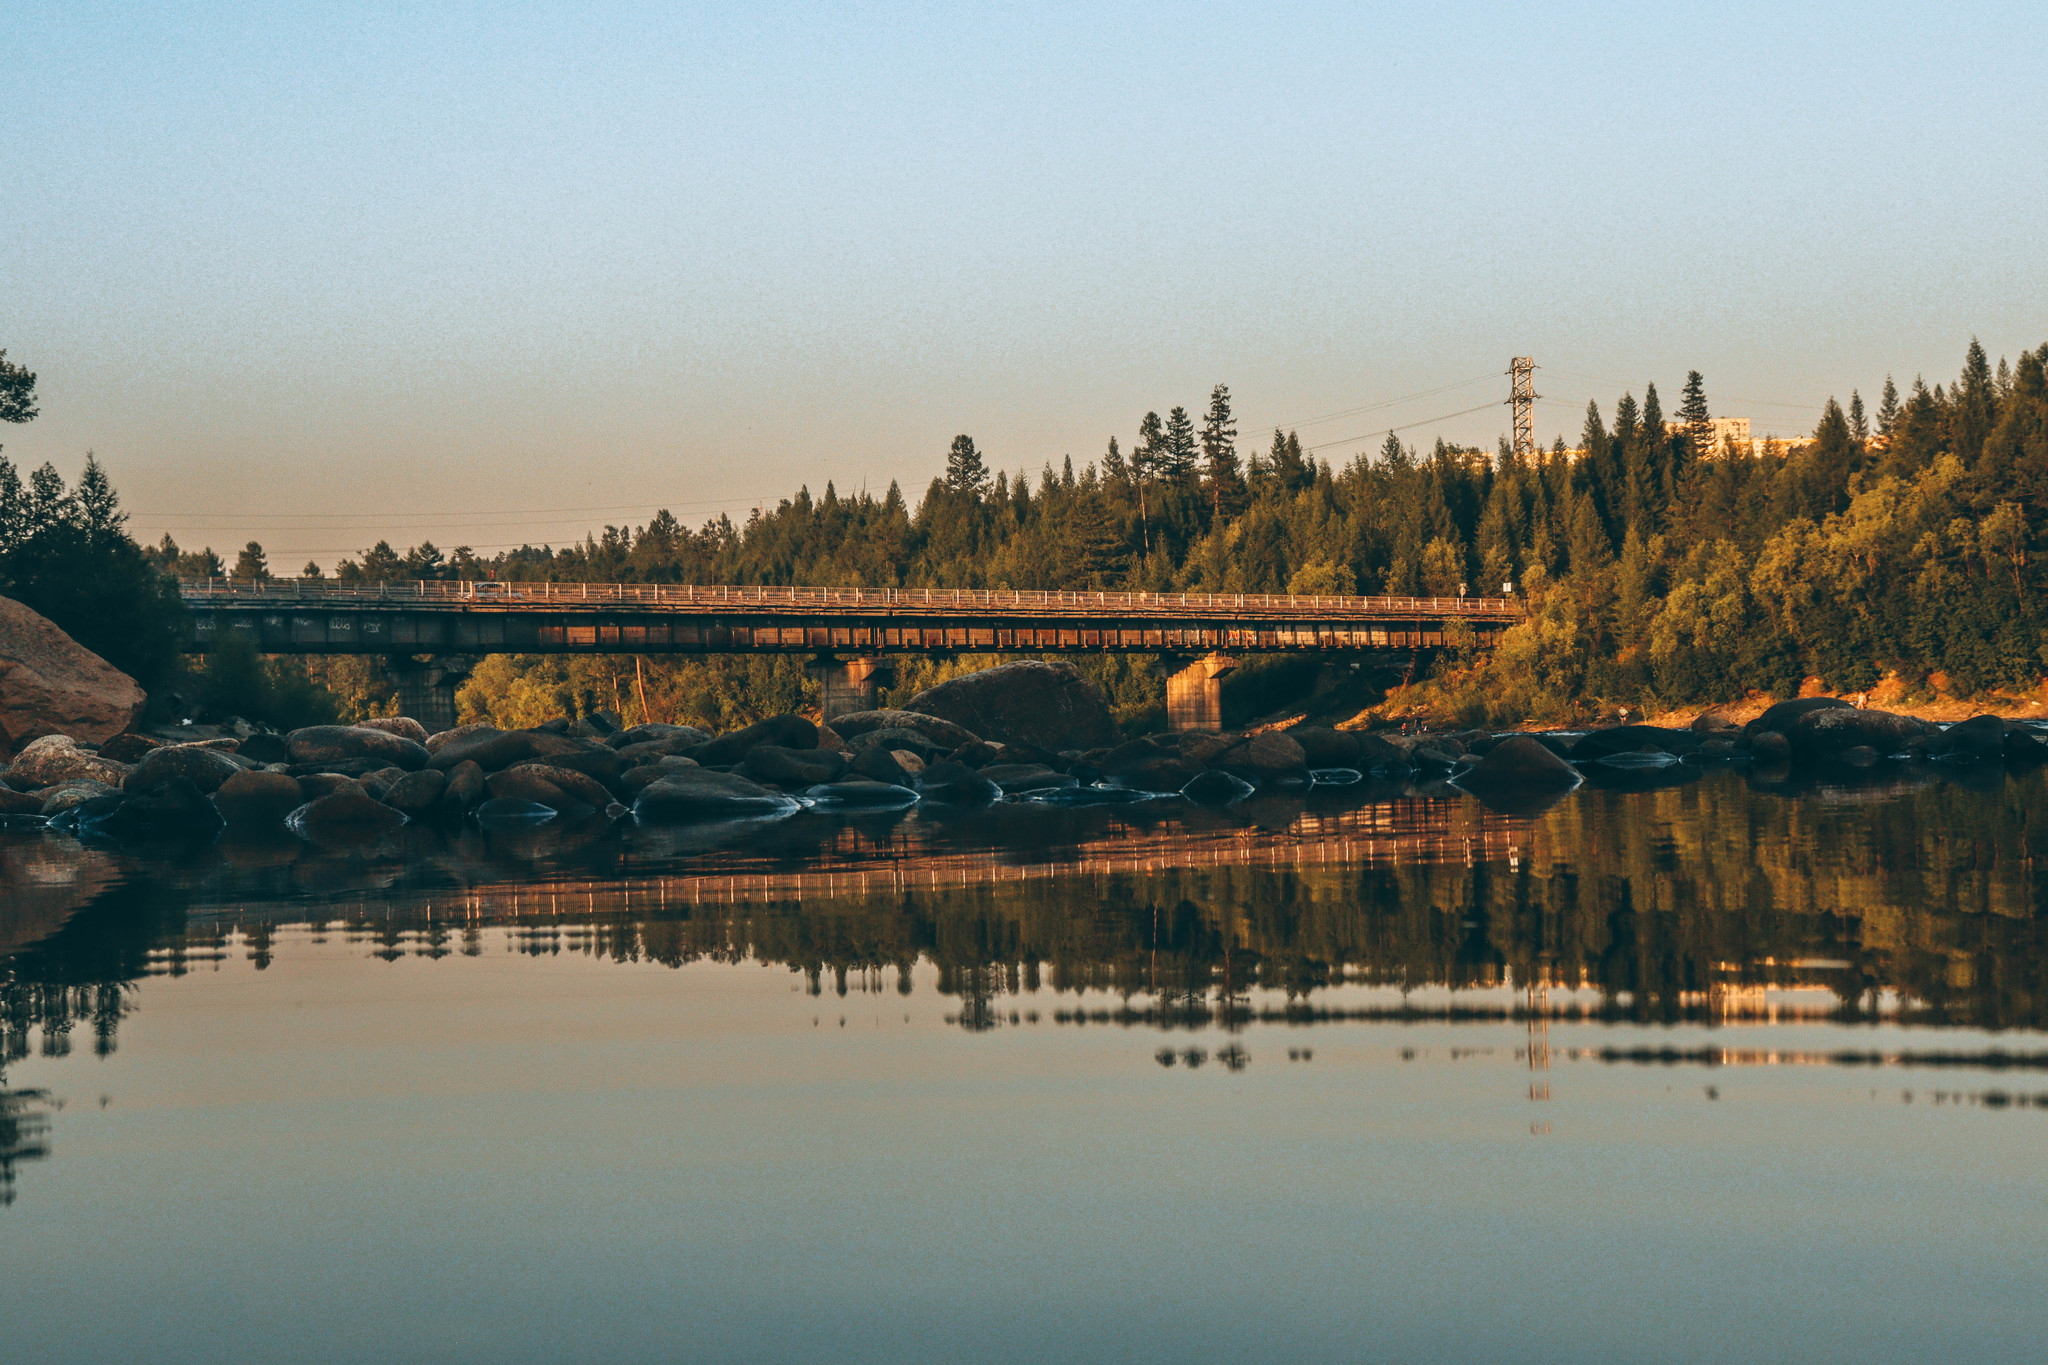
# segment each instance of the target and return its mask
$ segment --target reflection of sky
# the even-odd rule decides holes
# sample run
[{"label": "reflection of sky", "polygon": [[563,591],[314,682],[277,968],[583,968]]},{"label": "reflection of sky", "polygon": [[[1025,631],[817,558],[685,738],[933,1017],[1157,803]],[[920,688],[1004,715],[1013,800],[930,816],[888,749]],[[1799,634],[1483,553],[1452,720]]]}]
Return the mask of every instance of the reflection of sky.
[{"label": "reflection of sky", "polygon": [[[1158,1046],[1223,1048],[1229,1035],[1053,1023],[1072,996],[1001,997],[1041,1020],[970,1035],[946,1020],[961,1005],[920,968],[913,991],[811,996],[785,967],[621,964],[574,954],[528,958],[490,930],[481,956],[388,962],[292,928],[259,973],[239,953],[180,978],[149,978],[112,1058],[28,1059],[9,1068],[10,1085],[48,1085],[61,1099],[49,1159],[21,1171],[19,1202],[0,1216],[11,1257],[0,1287],[0,1339],[18,1359],[543,1360],[1269,1359],[1293,1351],[1333,1359],[1737,1359],[2038,1358],[2042,1113],[1933,1105],[1932,1089],[2032,1088],[2029,1077],[1890,1069],[1611,1066],[1563,1058],[1532,1075],[1522,1025],[1251,1026],[1246,1069],[1159,1067]],[[1553,1055],[1594,1046],[1983,1047],[1986,1035],[1835,1026],[1646,1029],[1553,1024]]]}]

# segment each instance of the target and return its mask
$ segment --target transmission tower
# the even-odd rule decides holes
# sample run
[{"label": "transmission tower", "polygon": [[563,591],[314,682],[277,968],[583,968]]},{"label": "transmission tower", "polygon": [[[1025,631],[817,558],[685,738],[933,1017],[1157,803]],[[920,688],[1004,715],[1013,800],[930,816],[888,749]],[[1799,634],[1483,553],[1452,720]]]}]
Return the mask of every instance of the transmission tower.
[{"label": "transmission tower", "polygon": [[1538,397],[1533,388],[1533,373],[1536,366],[1532,357],[1516,357],[1511,360],[1511,397],[1507,402],[1512,408],[1512,448],[1515,456],[1522,461],[1532,461],[1535,455],[1533,419],[1533,404]]}]

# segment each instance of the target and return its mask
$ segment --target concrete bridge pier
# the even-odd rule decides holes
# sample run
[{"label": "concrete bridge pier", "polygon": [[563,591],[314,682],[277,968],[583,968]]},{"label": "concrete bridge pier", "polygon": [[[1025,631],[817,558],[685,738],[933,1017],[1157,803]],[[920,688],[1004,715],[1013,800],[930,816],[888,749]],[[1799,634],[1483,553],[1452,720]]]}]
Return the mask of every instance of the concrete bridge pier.
[{"label": "concrete bridge pier", "polygon": [[386,661],[386,677],[396,686],[400,713],[416,719],[431,732],[454,727],[457,722],[456,691],[474,669],[477,659],[462,655],[390,655]]},{"label": "concrete bridge pier", "polygon": [[1172,732],[1196,731],[1216,732],[1222,730],[1221,707],[1221,678],[1236,668],[1235,660],[1221,653],[1211,653],[1170,674],[1166,681],[1169,727]]},{"label": "concrete bridge pier", "polygon": [[894,682],[893,667],[885,658],[870,656],[842,660],[822,654],[812,661],[807,671],[818,685],[821,716],[828,725],[835,717],[876,708],[880,688]]}]

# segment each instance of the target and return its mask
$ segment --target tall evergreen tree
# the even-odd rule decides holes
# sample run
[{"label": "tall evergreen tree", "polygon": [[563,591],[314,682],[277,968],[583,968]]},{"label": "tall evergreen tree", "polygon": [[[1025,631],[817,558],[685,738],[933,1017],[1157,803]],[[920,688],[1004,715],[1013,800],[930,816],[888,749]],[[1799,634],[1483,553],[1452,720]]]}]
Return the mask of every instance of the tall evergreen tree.
[{"label": "tall evergreen tree", "polygon": [[1180,487],[1194,487],[1198,478],[1196,458],[1197,445],[1193,423],[1184,407],[1176,406],[1168,413],[1163,434],[1162,480]]},{"label": "tall evergreen tree", "polygon": [[1693,462],[1716,455],[1712,424],[1701,373],[1695,369],[1688,373],[1676,419],[1682,428],[1687,458]]},{"label": "tall evergreen tree", "polygon": [[1851,433],[1854,439],[1860,444],[1868,440],[1870,432],[1863,401],[1860,397],[1860,392],[1852,389],[1852,397],[1848,412],[1848,420]]},{"label": "tall evergreen tree", "polygon": [[1200,447],[1204,456],[1206,480],[1211,497],[1213,515],[1218,519],[1239,515],[1247,502],[1247,492],[1235,443],[1237,432],[1232,413],[1229,392],[1225,385],[1217,384],[1213,390],[1200,434]]},{"label": "tall evergreen tree", "polygon": [[972,438],[964,433],[953,438],[947,462],[946,486],[955,493],[978,500],[987,491],[989,476],[984,461]]},{"label": "tall evergreen tree", "polygon": [[1879,436],[1888,443],[1896,433],[1901,411],[1898,392],[1892,376],[1887,374],[1876,416],[1876,429]]},{"label": "tall evergreen tree", "polygon": [[230,573],[233,579],[248,582],[262,582],[271,580],[272,576],[267,564],[267,557],[261,544],[252,540],[245,545]]}]

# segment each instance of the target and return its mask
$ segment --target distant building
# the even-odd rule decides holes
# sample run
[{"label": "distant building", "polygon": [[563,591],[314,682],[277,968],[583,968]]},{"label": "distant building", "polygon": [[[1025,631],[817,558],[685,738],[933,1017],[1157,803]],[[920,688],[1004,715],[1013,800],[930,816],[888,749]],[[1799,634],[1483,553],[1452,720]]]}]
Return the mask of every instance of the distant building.
[{"label": "distant building", "polygon": [[[1756,453],[1761,453],[1761,446],[1752,440],[1750,419],[1746,417],[1717,417],[1709,419],[1714,435],[1712,450],[1703,453],[1709,456],[1719,455],[1730,441],[1734,442],[1737,448]],[[1665,424],[1667,435],[1678,436],[1687,434],[1687,427],[1682,423],[1667,420]]]}]

